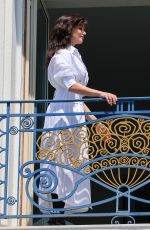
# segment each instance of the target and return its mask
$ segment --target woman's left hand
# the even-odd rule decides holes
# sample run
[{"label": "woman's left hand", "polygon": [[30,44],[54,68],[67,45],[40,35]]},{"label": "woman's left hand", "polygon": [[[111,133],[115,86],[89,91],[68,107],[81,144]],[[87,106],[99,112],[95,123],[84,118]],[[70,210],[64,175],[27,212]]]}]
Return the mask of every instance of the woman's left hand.
[{"label": "woman's left hand", "polygon": [[102,90],[100,93],[101,97],[106,99],[107,103],[112,106],[113,104],[114,106],[117,102],[117,96],[114,94],[106,92],[102,92]]}]

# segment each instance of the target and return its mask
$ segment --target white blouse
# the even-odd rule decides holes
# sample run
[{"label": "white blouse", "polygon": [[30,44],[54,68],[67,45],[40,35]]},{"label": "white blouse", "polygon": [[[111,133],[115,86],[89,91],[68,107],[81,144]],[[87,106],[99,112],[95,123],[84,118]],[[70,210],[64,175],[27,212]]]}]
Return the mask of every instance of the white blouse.
[{"label": "white blouse", "polygon": [[69,88],[74,84],[78,82],[84,85],[87,85],[89,77],[88,78],[88,73],[86,67],[83,62],[81,56],[78,51],[74,46],[71,45],[67,47],[68,48],[58,50],[52,58],[49,64],[48,69],[48,78],[50,82],[51,85],[56,89],[54,97],[54,99],[81,99],[82,97],[81,95],[69,92]]}]

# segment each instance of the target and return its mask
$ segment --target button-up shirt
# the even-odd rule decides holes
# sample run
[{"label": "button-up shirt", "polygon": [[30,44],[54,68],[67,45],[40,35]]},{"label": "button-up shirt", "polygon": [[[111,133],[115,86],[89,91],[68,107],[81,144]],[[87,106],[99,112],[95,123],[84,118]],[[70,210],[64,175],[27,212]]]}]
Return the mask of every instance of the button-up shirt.
[{"label": "button-up shirt", "polygon": [[84,85],[87,85],[88,81],[88,73],[86,67],[83,62],[80,54],[78,51],[78,49],[71,45],[66,48],[58,50],[52,58],[49,64],[48,69],[48,78],[50,82],[51,85],[56,89],[54,99],[78,99],[82,98],[82,96],[78,94],[69,92],[69,88],[74,84],[78,82]]}]

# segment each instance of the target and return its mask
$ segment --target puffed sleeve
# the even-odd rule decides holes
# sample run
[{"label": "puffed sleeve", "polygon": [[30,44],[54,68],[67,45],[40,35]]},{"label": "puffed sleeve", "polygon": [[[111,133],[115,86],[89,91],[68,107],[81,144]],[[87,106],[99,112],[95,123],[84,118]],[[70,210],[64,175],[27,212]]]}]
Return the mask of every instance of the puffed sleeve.
[{"label": "puffed sleeve", "polygon": [[73,69],[72,63],[71,61],[71,57],[69,52],[64,50],[65,51],[60,52],[54,56],[51,60],[49,71],[49,73],[52,77],[56,84],[63,88],[68,89],[74,84],[76,83],[76,73]]}]

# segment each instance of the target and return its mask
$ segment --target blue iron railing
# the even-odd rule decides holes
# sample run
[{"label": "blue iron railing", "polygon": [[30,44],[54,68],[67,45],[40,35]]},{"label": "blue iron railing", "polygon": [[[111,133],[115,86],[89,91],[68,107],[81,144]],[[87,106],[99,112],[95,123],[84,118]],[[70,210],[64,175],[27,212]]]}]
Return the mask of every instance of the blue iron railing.
[{"label": "blue iron railing", "polygon": [[[135,98],[119,98],[116,106],[110,107],[106,107],[105,111],[100,110],[92,112],[56,113],[47,113],[43,112],[49,103],[73,103],[73,100],[68,101],[62,100],[8,101],[0,101],[1,110],[0,115],[0,218],[20,218],[61,217],[88,216],[111,217],[111,223],[120,223],[120,218],[125,217],[127,223],[135,223],[135,216],[146,216],[150,215],[149,185],[150,181],[150,97],[137,97]],[[93,185],[96,190],[96,198],[92,197],[91,202],[68,207],[52,207],[50,203],[65,202],[71,198],[85,181],[91,181],[91,190]],[[97,116],[97,120],[87,121],[82,123],[56,127],[43,127],[44,117],[68,117],[93,114]],[[75,181],[74,186],[71,191],[64,196],[52,198],[51,194],[56,191],[60,182],[53,168],[61,170],[65,170],[77,176],[78,180]],[[106,103],[103,99],[97,98],[90,98],[76,101],[91,103],[97,103],[99,107]],[[27,200],[35,209],[31,208],[28,214],[24,212],[23,205]],[[100,127],[109,129],[111,137],[109,141],[105,140],[106,136]],[[91,212],[81,212],[84,209],[94,208]],[[44,205],[38,201],[45,201],[48,205]],[[78,210],[77,214],[74,210]]]}]

